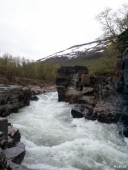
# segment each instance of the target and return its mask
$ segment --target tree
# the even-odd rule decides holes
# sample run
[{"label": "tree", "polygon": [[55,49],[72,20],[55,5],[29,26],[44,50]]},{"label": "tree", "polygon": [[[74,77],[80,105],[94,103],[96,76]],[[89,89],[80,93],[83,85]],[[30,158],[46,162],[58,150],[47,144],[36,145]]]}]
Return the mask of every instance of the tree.
[{"label": "tree", "polygon": [[96,19],[101,23],[104,34],[104,37],[107,38],[112,38],[113,43],[114,42],[119,34],[120,34],[128,28],[128,4],[124,4],[118,11],[114,12],[111,10],[113,9],[107,8],[99,14],[97,15]]}]

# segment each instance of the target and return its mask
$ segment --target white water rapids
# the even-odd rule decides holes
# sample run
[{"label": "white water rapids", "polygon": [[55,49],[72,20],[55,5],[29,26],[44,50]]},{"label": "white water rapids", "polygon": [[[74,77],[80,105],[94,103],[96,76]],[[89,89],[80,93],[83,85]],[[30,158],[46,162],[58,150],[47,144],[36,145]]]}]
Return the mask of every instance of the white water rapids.
[{"label": "white water rapids", "polygon": [[44,94],[40,95],[38,101],[32,101],[30,106],[20,109],[19,113],[13,114],[10,116],[9,121],[16,127],[20,130],[22,137],[21,141],[26,145],[26,155],[23,164],[30,168],[38,170],[116,170],[114,169],[124,170],[122,169],[128,170],[128,145],[124,140],[119,134],[117,125],[113,124],[103,124],[96,121],[85,120],[84,118],[80,119],[73,119],[70,114],[70,111],[72,106],[67,103],[57,101],[57,92],[51,92]]}]

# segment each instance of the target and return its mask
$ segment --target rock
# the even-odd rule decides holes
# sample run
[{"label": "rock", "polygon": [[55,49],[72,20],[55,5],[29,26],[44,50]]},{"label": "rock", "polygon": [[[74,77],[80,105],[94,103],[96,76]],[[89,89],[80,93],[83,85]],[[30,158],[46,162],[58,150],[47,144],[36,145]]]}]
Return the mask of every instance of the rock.
[{"label": "rock", "polygon": [[9,136],[8,135],[8,140],[7,147],[10,148],[15,146],[15,140]]},{"label": "rock", "polygon": [[60,102],[61,101],[65,101],[66,100],[65,96],[66,88],[62,86],[57,86],[58,96],[58,101]]},{"label": "rock", "polygon": [[119,121],[120,115],[121,117],[120,111],[122,110],[119,110],[112,105],[110,104],[112,103],[104,102],[106,103],[102,102],[99,102],[99,104],[98,102],[93,110],[93,117],[94,117],[99,121],[105,123],[117,123],[115,122]]},{"label": "rock", "polygon": [[124,126],[123,133],[125,137],[128,137],[128,127],[126,126]]},{"label": "rock", "polygon": [[0,118],[0,147],[3,149],[7,147],[8,137],[8,120],[4,118]]},{"label": "rock", "polygon": [[36,95],[32,95],[31,98],[32,101],[38,101],[39,100],[37,96]]},{"label": "rock", "polygon": [[95,96],[83,96],[83,95],[79,98],[78,103],[80,104],[84,104],[95,105]]},{"label": "rock", "polygon": [[[123,123],[127,130],[128,122],[128,106],[125,106],[122,114],[121,119]],[[125,129],[125,131],[126,131],[126,130]]]},{"label": "rock", "polygon": [[77,103],[80,92],[83,90],[84,85],[88,82],[90,82],[90,78],[86,75],[88,75],[88,69],[85,67],[81,66],[77,66],[71,67],[71,66],[69,67],[62,67],[58,69],[57,73],[56,82],[56,86],[58,93],[58,100],[61,101],[66,101],[72,103]]},{"label": "rock", "polygon": [[77,105],[71,110],[71,114],[73,118],[81,118],[85,117],[86,119],[87,115],[89,118],[89,116],[92,112],[93,111],[89,109],[84,105]]},{"label": "rock", "polygon": [[102,76],[104,75],[94,76],[95,75],[90,76],[88,73],[87,68],[75,67],[62,67],[58,70],[58,74],[56,79],[56,83],[58,94],[59,101],[63,101],[71,103],[76,103],[77,105],[71,111],[71,115],[75,118],[81,118],[83,117],[90,120],[97,120],[101,122],[108,123],[114,123],[118,121],[121,115],[121,111],[120,109],[121,107],[120,96],[117,92],[115,86],[116,79],[112,77]]},{"label": "rock", "polygon": [[68,102],[69,100],[69,103],[77,103],[80,93],[80,92],[75,89],[71,87],[68,87],[68,88],[65,93],[65,97],[64,101]]},{"label": "rock", "polygon": [[0,131],[3,132],[5,139],[7,139],[8,129],[8,120],[5,118],[0,118]]},{"label": "rock", "polygon": [[17,112],[19,108],[21,108],[25,106],[29,105],[31,94],[31,92],[29,88],[23,88],[22,86],[12,85],[6,86],[8,85],[4,85],[0,86],[0,115],[1,117],[5,117],[9,115],[10,113]]},{"label": "rock", "polygon": [[9,170],[7,165],[7,161],[5,155],[0,147],[0,170]]},{"label": "rock", "polygon": [[25,149],[17,147],[11,147],[13,148],[8,148],[4,150],[4,154],[6,155],[7,160],[13,161],[12,162],[17,164],[21,164],[22,160],[23,161],[25,154]]},{"label": "rock", "polygon": [[12,126],[8,126],[8,136],[9,136],[14,140],[15,144],[20,141],[21,136],[19,131],[20,130],[16,128],[11,125]]},{"label": "rock", "polygon": [[96,90],[92,87],[84,87],[82,93],[80,94],[85,95],[92,95],[93,94],[94,96],[94,90]]},{"label": "rock", "polygon": [[[14,160],[11,161],[9,158],[8,163],[9,165],[12,170],[30,170],[30,169],[24,166],[17,164],[13,162],[12,161]],[[21,148],[21,149],[25,150],[25,146],[22,142],[18,142],[16,145],[17,148]],[[16,159],[17,159],[17,158],[16,157]],[[17,161],[16,160],[16,162],[17,162]],[[21,162],[21,161],[20,160],[20,162]]]},{"label": "rock", "polygon": [[118,91],[122,94],[124,102],[123,103],[124,108],[122,113],[121,120],[122,124],[123,122],[124,128],[124,134],[127,138],[128,136],[128,43],[127,45],[128,39],[128,29],[125,30],[125,31],[118,36],[118,42],[120,45],[120,52],[122,55],[121,62],[120,66],[121,64],[120,71],[121,69],[120,74],[120,81],[118,87]]},{"label": "rock", "polygon": [[16,145],[16,147],[20,148],[25,149],[25,145],[21,142],[18,142]]},{"label": "rock", "polygon": [[83,118],[84,116],[80,108],[75,108],[71,110],[71,114],[73,118]]},{"label": "rock", "polygon": [[[43,91],[41,87],[37,86],[34,86],[30,85],[28,86],[31,91],[31,94],[35,96],[36,95],[41,94]],[[27,88],[27,87],[26,86],[26,88]]]}]

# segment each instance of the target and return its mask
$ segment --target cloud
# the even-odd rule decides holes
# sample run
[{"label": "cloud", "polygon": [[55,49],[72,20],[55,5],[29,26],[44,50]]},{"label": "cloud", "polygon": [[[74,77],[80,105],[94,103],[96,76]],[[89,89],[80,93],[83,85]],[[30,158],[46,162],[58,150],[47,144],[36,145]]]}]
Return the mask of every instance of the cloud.
[{"label": "cloud", "polygon": [[68,47],[77,44],[83,43],[94,40],[96,38],[101,35],[101,30],[98,22],[94,19],[96,15],[103,10],[105,6],[109,6],[116,9],[122,5],[124,0],[117,0],[115,4],[115,0],[108,1],[106,0],[96,0],[98,1],[89,0],[91,1],[79,0],[33,0],[0,0],[0,51],[4,53],[5,52],[12,53],[10,54],[15,55],[24,56],[35,60],[41,58]]}]

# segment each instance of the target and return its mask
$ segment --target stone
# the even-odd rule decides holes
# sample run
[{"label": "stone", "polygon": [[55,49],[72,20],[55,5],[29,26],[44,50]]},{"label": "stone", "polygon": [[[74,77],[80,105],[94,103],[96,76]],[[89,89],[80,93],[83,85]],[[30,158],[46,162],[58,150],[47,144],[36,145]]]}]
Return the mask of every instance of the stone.
[{"label": "stone", "polygon": [[71,110],[71,114],[73,118],[83,118],[84,116],[80,108],[75,108]]},{"label": "stone", "polygon": [[0,170],[7,170],[7,161],[5,155],[0,147]]},{"label": "stone", "polygon": [[89,95],[92,94],[90,95],[94,94],[94,88],[92,87],[84,87],[82,93],[82,95]]},{"label": "stone", "polygon": [[57,72],[56,81],[56,86],[58,93],[58,100],[60,101],[64,101],[72,103],[77,103],[78,99],[78,97],[83,88],[86,81],[85,79],[89,80],[91,79],[87,78],[88,73],[88,69],[86,67],[80,66],[76,66],[72,67],[70,66],[68,67],[60,67]]},{"label": "stone", "polygon": [[16,147],[20,148],[25,149],[25,145],[21,142],[18,142],[16,145]]},{"label": "stone", "polygon": [[65,97],[66,88],[62,86],[57,86],[58,96],[58,101],[60,102],[61,101],[65,101],[66,98]]},{"label": "stone", "polygon": [[38,101],[39,100],[37,96],[36,95],[32,95],[31,98],[32,101]]},{"label": "stone", "polygon": [[0,115],[1,117],[5,117],[11,114],[11,113],[18,112],[18,109],[23,107],[29,105],[30,102],[31,92],[29,88],[25,88],[25,90],[22,86],[12,85],[1,85],[0,88]]},{"label": "stone", "polygon": [[91,116],[95,117],[98,121],[105,123],[114,123],[118,122],[121,115],[120,112],[120,110],[118,110],[108,102],[100,102],[98,103],[97,103],[93,110],[93,115]]},{"label": "stone", "polygon": [[85,117],[83,118],[94,120],[94,117],[92,117],[92,108],[90,107],[91,108],[84,106],[86,105],[77,105],[71,110],[71,114],[73,118],[81,118]]},{"label": "stone", "polygon": [[69,100],[69,103],[77,103],[80,93],[80,92],[75,89],[71,87],[69,87],[66,92],[65,95],[65,99],[64,100],[68,102]]},{"label": "stone", "polygon": [[0,131],[0,139],[3,138],[4,133]]},{"label": "stone", "polygon": [[[41,94],[43,91],[41,87],[37,86],[30,85],[28,86],[31,91],[31,94],[35,96],[36,95]],[[27,89],[27,87],[24,87],[24,89]]]},{"label": "stone", "polygon": [[3,137],[0,141],[0,146],[3,150],[4,149],[7,147],[7,142],[8,144],[7,139],[6,141]]},{"label": "stone", "polygon": [[87,96],[83,95],[79,98],[78,103],[80,104],[84,104],[95,105],[95,96]]},{"label": "stone", "polygon": [[7,138],[8,130],[8,120],[5,118],[0,118],[0,131],[4,133],[5,137],[6,138]]},{"label": "stone", "polygon": [[14,139],[9,136],[8,135],[8,140],[7,147],[10,148],[15,146],[15,142]]},{"label": "stone", "polygon": [[[121,118],[121,119],[123,123],[127,130],[128,122],[128,106],[125,106],[123,110],[123,112]],[[126,130],[125,129],[125,131],[126,131]]]},{"label": "stone", "polygon": [[17,164],[21,164],[22,160],[23,161],[25,154],[25,149],[17,147],[11,147],[13,148],[8,148],[4,150],[4,154],[6,155],[7,160],[13,161],[12,162]]},{"label": "stone", "polygon": [[16,143],[20,141],[21,135],[19,131],[20,130],[16,128],[11,125],[12,126],[8,126],[8,136],[10,136],[14,141]]},{"label": "stone", "polygon": [[[83,117],[90,120],[97,120],[104,123],[114,123],[118,121],[121,115],[121,109],[120,111],[121,106],[120,97],[116,90],[116,85],[115,87],[117,80],[113,77],[109,77],[103,74],[104,75],[97,75],[99,76],[91,75],[91,77],[88,73],[88,69],[87,68],[75,67],[62,67],[57,71],[56,85],[58,93],[58,99],[59,101],[63,101],[75,104],[78,104],[71,110],[71,114],[73,118],[83,118]],[[128,96],[127,94],[126,99]]]}]

